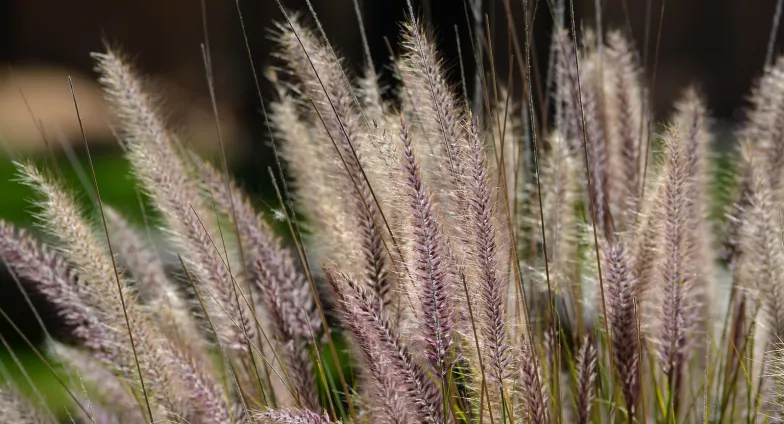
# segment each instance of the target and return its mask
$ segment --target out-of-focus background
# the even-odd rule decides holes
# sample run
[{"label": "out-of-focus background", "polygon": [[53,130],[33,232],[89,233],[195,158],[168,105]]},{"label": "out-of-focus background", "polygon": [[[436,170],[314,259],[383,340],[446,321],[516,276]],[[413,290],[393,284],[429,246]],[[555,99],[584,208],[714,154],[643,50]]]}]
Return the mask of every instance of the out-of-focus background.
[{"label": "out-of-focus background", "polygon": [[[89,53],[103,50],[104,42],[121,48],[155,84],[171,122],[188,144],[208,156],[217,157],[218,142],[202,57],[205,17],[213,67],[219,118],[231,170],[258,199],[260,207],[275,206],[266,169],[273,161],[236,9],[241,8],[255,67],[260,72],[261,90],[268,102],[275,93],[262,71],[274,64],[274,24],[283,18],[274,0],[0,0],[0,146],[0,218],[21,226],[33,226],[31,192],[15,181],[14,158],[27,158],[59,168],[76,189],[89,180],[82,174],[86,156],[67,78],[71,76],[104,201],[141,222],[140,198],[128,175],[128,168],[113,134]],[[741,120],[750,85],[763,69],[776,0],[668,0],[662,12],[662,0],[574,0],[577,26],[590,29],[596,22],[596,5],[601,4],[602,25],[630,33],[647,66],[646,77],[651,88],[656,75],[653,102],[657,120],[664,120],[682,89],[696,83],[707,99],[715,120],[719,149],[729,147],[733,128]],[[475,68],[469,33],[473,26],[463,0],[416,1],[414,7],[432,22],[454,83],[459,83],[458,40],[464,57],[469,93],[472,89]],[[365,63],[353,0],[311,0],[329,38],[354,73]],[[385,36],[394,47],[406,7],[404,0],[359,0],[374,62],[385,81],[391,83]],[[521,44],[524,31],[523,0],[485,0],[483,10],[487,15],[499,79],[505,82],[509,59],[515,48],[509,44],[508,23],[515,27]],[[0,268],[0,306],[33,343],[39,343],[44,335],[4,267]],[[19,375],[8,349],[17,352],[35,379],[46,380],[48,371],[37,364],[21,337],[4,320],[0,320],[0,364],[13,375]],[[534,66],[541,72],[545,72],[552,21],[548,0],[527,0],[534,12]],[[305,0],[282,0],[286,8],[308,15]],[[49,389],[56,398],[57,386],[53,384]],[[661,39],[656,43],[662,15]]]}]

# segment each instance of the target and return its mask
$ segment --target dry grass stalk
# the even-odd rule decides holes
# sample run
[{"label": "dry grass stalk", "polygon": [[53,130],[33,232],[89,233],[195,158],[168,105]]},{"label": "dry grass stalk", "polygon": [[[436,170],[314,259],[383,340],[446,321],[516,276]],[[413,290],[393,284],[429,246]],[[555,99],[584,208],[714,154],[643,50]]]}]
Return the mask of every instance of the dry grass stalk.
[{"label": "dry grass stalk", "polygon": [[[31,165],[20,165],[21,177],[41,194],[39,217],[49,244],[0,220],[0,258],[31,293],[50,303],[69,334],[49,347],[66,367],[76,371],[87,390],[63,383],[80,407],[73,419],[98,424],[162,421],[200,423],[402,423],[607,422],[732,422],[739,417],[781,416],[784,358],[776,342],[784,337],[784,259],[779,218],[782,195],[784,60],[767,69],[753,91],[740,164],[738,192],[732,206],[725,256],[715,252],[710,210],[712,169],[710,119],[706,104],[694,90],[687,90],[665,132],[663,152],[648,151],[649,99],[637,53],[621,33],[584,34],[577,49],[567,31],[556,28],[552,42],[554,118],[553,127],[529,134],[539,121],[521,122],[508,114],[528,108],[509,102],[503,86],[487,94],[486,120],[476,119],[450,81],[430,30],[414,15],[403,25],[400,58],[392,58],[398,85],[382,88],[371,62],[356,79],[320,34],[294,16],[278,26],[275,36],[283,69],[267,73],[278,89],[270,108],[271,133],[292,178],[292,202],[305,219],[294,221],[286,203],[284,216],[299,246],[290,250],[229,175],[190,153],[164,119],[158,102],[125,59],[113,50],[95,56],[120,137],[135,175],[158,212],[171,250],[182,259],[187,285],[172,276],[140,230],[107,207],[108,234],[97,233],[66,188]],[[0,422],[49,423],[42,405],[29,404],[15,389],[0,388]],[[716,320],[716,276],[725,265],[733,271],[735,293],[726,320]],[[333,311],[354,360],[347,361],[332,344]],[[334,311],[321,309],[320,294],[332,296]],[[477,76],[479,83],[498,86],[498,75]],[[533,135],[546,141],[527,153]],[[522,168],[535,152],[535,167]],[[590,238],[595,224],[599,246]]]}]

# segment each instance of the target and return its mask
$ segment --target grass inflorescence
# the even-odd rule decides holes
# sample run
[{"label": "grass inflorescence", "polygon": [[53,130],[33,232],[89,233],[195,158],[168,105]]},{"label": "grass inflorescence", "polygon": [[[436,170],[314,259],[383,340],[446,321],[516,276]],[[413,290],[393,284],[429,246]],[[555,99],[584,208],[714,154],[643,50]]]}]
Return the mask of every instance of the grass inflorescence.
[{"label": "grass inflorescence", "polygon": [[[768,66],[754,88],[733,166],[735,186],[725,218],[714,214],[711,116],[698,90],[686,89],[662,131],[652,131],[652,112],[640,56],[621,32],[584,31],[579,46],[573,30],[555,27],[547,99],[535,99],[529,68],[520,70],[524,84],[515,90],[497,79],[489,47],[491,72],[477,74],[478,95],[450,84],[431,31],[410,8],[399,42],[400,56],[391,58],[396,87],[382,87],[372,61],[361,75],[352,75],[332,47],[298,15],[287,14],[274,30],[279,66],[266,74],[276,83],[276,99],[263,105],[276,157],[292,178],[282,181],[270,170],[292,244],[277,235],[222,164],[209,164],[190,150],[166,121],[161,103],[131,63],[114,47],[94,56],[116,129],[142,193],[157,211],[153,218],[166,237],[163,250],[119,211],[102,204],[98,180],[93,181],[100,218],[93,223],[61,180],[28,162],[18,162],[19,178],[38,193],[37,216],[44,238],[0,220],[0,258],[29,293],[47,300],[68,336],[47,339],[45,360],[66,368],[60,383],[71,398],[69,417],[83,423],[403,423],[775,422],[784,418],[784,252],[780,218],[784,187],[784,58]],[[0,388],[0,423],[51,423],[57,420],[42,398],[26,399],[14,384]],[[525,54],[512,63],[528,63],[530,44],[526,22]],[[208,79],[211,64],[205,49]]]}]

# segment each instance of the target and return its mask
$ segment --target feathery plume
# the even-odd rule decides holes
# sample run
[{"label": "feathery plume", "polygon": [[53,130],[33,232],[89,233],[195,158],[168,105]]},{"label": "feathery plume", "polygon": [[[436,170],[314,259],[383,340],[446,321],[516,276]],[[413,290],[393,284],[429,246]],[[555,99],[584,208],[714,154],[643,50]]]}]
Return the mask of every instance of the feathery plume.
[{"label": "feathery plume", "polygon": [[368,135],[361,125],[361,115],[354,101],[351,87],[347,86],[341,66],[327,48],[315,35],[298,23],[296,19],[291,19],[291,26],[280,26],[279,42],[281,46],[282,56],[290,70],[298,79],[304,92],[313,100],[315,111],[319,118],[317,122],[323,121],[322,142],[329,144],[334,141],[338,156],[341,164],[339,173],[345,176],[342,188],[353,197],[353,212],[357,230],[361,244],[362,267],[367,283],[377,294],[380,301],[387,302],[391,286],[388,274],[388,254],[385,249],[382,234],[383,220],[368,180],[363,169],[364,163],[362,158],[363,144]]},{"label": "feathery plume", "polygon": [[462,126],[465,119],[463,110],[448,87],[442,65],[433,43],[417,17],[410,16],[410,21],[405,24],[401,44],[404,50],[400,69],[402,73],[401,77],[408,91],[413,96],[410,100],[420,123],[425,129],[424,140],[428,144],[427,151],[439,152],[435,155],[446,161],[438,166],[442,169],[446,166],[444,178],[452,184],[444,186],[452,191],[447,195],[457,196],[458,205],[463,203],[462,195],[459,190],[464,170],[460,159],[466,154],[468,145]]},{"label": "feathery plume", "polygon": [[244,285],[236,282],[218,248],[209,210],[202,204],[196,182],[182,157],[176,137],[168,130],[157,109],[154,101],[145,90],[141,81],[126,62],[113,50],[103,54],[95,54],[102,83],[114,117],[118,121],[121,139],[128,151],[128,156],[135,172],[164,218],[173,241],[184,252],[183,256],[189,269],[196,278],[197,287],[205,292],[207,310],[216,327],[217,336],[231,349],[247,351],[255,336],[249,307],[241,292]]},{"label": "feathery plume", "polygon": [[33,404],[22,396],[13,388],[6,386],[0,386],[0,423],[29,424],[55,424],[50,415],[44,414]]},{"label": "feathery plume", "polygon": [[641,181],[640,149],[646,144],[647,130],[642,124],[647,117],[643,115],[643,88],[641,82],[641,72],[637,65],[632,47],[619,31],[613,31],[607,35],[608,46],[607,53],[612,72],[608,72],[606,85],[611,87],[612,98],[608,98],[608,110],[606,114],[608,121],[609,149],[608,171],[611,175],[608,178],[609,189],[613,196],[613,216],[621,230],[635,225]]},{"label": "feathery plume", "polygon": [[481,304],[481,314],[480,323],[486,351],[486,362],[490,368],[492,378],[500,384],[507,376],[510,355],[507,337],[506,308],[508,291],[506,281],[500,271],[496,242],[497,238],[493,203],[484,149],[479,134],[478,122],[474,120],[469,128],[470,139],[466,187],[468,191],[467,197],[471,214],[471,231],[474,241],[474,258],[477,262]]},{"label": "feathery plume", "polygon": [[455,283],[453,271],[448,268],[447,250],[442,229],[433,209],[430,196],[423,182],[421,171],[413,150],[411,136],[407,125],[403,122],[400,129],[400,138],[403,145],[403,166],[407,175],[406,183],[413,221],[413,227],[415,263],[412,267],[421,310],[418,318],[420,335],[428,346],[427,355],[433,367],[442,377],[448,374],[452,363],[448,357],[452,352],[454,344],[454,335],[456,315],[452,303]]},{"label": "feathery plume", "polygon": [[[751,317],[761,316],[763,324],[759,325],[755,335],[762,352],[766,352],[760,366],[755,366],[755,382],[764,377],[759,374],[765,369],[769,370],[781,362],[782,352],[779,345],[784,336],[784,291],[782,285],[784,274],[784,250],[781,243],[780,232],[780,215],[776,206],[775,195],[769,178],[771,170],[770,158],[759,146],[747,141],[742,147],[743,160],[748,170],[748,182],[747,205],[741,217],[742,221],[738,243],[742,253],[738,259],[738,273],[742,286],[751,292],[749,297],[752,301]],[[780,406],[784,400],[780,388],[783,380],[782,375],[774,371],[771,375],[772,379],[763,386],[762,395],[766,412],[770,412],[778,419],[784,418]]]},{"label": "feathery plume", "polygon": [[660,260],[657,271],[661,292],[659,319],[660,330],[657,342],[662,368],[670,380],[677,404],[685,366],[690,356],[699,307],[698,289],[695,285],[694,252],[694,238],[691,232],[693,227],[691,210],[694,200],[694,180],[691,171],[688,146],[678,128],[670,128],[665,136],[666,144],[664,168],[661,177],[659,213],[661,217],[660,230],[662,237],[660,248]]},{"label": "feathery plume", "polygon": [[[118,376],[111,372],[88,351],[68,346],[54,341],[50,346],[50,351],[56,352],[65,367],[74,371],[81,383],[86,389],[89,407],[87,412],[100,424],[99,418],[113,419],[117,422],[128,421],[135,422],[145,420],[136,399],[127,384]],[[101,404],[107,405],[102,409]]]},{"label": "feathery plume", "polygon": [[527,422],[534,424],[546,424],[550,423],[550,416],[548,406],[548,399],[546,388],[543,383],[543,379],[540,366],[534,355],[536,354],[531,343],[528,335],[524,335],[519,348],[520,362],[520,372],[519,389],[521,392],[524,405],[524,412]]},{"label": "feathery plume", "polygon": [[23,282],[28,290],[41,295],[53,305],[66,326],[77,339],[97,352],[108,351],[106,344],[111,336],[106,333],[111,331],[104,327],[99,314],[93,307],[82,300],[79,278],[62,256],[36,240],[24,231],[15,229],[12,225],[0,220],[0,258]]},{"label": "feathery plume", "polygon": [[163,365],[168,367],[178,375],[180,382],[184,388],[183,392],[177,394],[186,398],[181,402],[187,402],[187,409],[184,409],[184,416],[204,422],[227,424],[232,423],[232,416],[224,394],[215,380],[209,375],[205,373],[204,367],[189,356],[187,352],[179,350],[165,341],[162,348],[171,352],[167,362]]},{"label": "feathery plume", "polygon": [[114,269],[108,253],[94,235],[90,226],[84,219],[73,198],[59,185],[40,172],[33,165],[18,165],[26,183],[36,189],[42,197],[42,211],[40,217],[46,224],[47,231],[59,241],[61,250],[81,278],[81,298],[95,309],[109,339],[99,345],[108,347],[105,358],[118,374],[129,374],[135,371],[142,374],[150,387],[145,392],[138,381],[139,393],[153,392],[152,398],[156,400],[156,409],[170,410],[175,409],[171,382],[162,365],[155,331],[149,331],[150,323],[140,309],[138,299],[125,278]]},{"label": "feathery plume", "polygon": [[636,306],[637,298],[639,294],[637,280],[632,274],[633,264],[630,263],[629,253],[624,245],[619,243],[605,243],[603,248],[604,272],[604,278],[606,301],[607,319],[611,333],[610,337],[614,361],[629,416],[634,418],[639,392],[639,366]]},{"label": "feathery plume", "polygon": [[710,316],[710,308],[716,288],[713,276],[713,244],[711,226],[709,218],[710,210],[711,177],[709,160],[710,134],[708,127],[708,115],[703,101],[694,88],[689,88],[675,105],[677,111],[674,121],[682,133],[688,154],[688,171],[691,182],[689,186],[691,202],[689,210],[690,236],[693,240],[690,244],[692,251],[688,253],[693,264],[694,284],[698,292],[701,304],[705,310],[701,315],[705,317]]},{"label": "feathery plume", "polygon": [[[582,109],[584,128],[581,127],[579,146],[584,142],[587,150],[588,161],[587,165],[590,176],[592,192],[588,193],[593,199],[596,227],[601,231],[611,231],[608,222],[611,216],[608,207],[611,202],[608,186],[608,143],[605,125],[606,102],[602,85],[605,77],[602,59],[599,52],[588,51],[581,61],[580,74]],[[578,151],[582,151],[582,146]]]},{"label": "feathery plume", "polygon": [[752,91],[750,99],[751,105],[748,113],[746,126],[740,132],[741,139],[748,140],[754,144],[766,156],[771,168],[769,178],[772,189],[777,190],[781,187],[784,162],[784,126],[781,122],[784,117],[784,57],[779,57],[774,65],[767,68],[764,74],[757,82]]},{"label": "feathery plume", "polygon": [[[254,281],[261,292],[265,294],[264,302],[268,308],[273,308],[272,303],[280,303],[282,318],[285,322],[281,323],[287,333],[302,339],[309,339],[311,332],[319,332],[319,319],[316,314],[309,286],[303,274],[296,267],[290,251],[282,246],[281,240],[274,234],[260,214],[256,213],[248,197],[242,193],[233,180],[226,181],[225,177],[214,167],[197,159],[196,163],[206,187],[216,201],[221,212],[232,218],[232,203],[247,262],[254,277]],[[276,293],[277,299],[270,299],[266,295]]]},{"label": "feathery plume", "polygon": [[[153,248],[149,247],[139,232],[118,212],[108,207],[104,209],[109,230],[115,241],[113,247],[123,267],[131,276],[138,287],[138,293],[140,300],[169,339],[174,341],[191,355],[197,357],[202,355],[206,343],[181,292],[166,274],[162,260]],[[202,366],[208,366],[208,361],[204,360]]]},{"label": "feathery plume", "polygon": [[[326,273],[329,281],[339,301],[344,325],[352,332],[355,339],[364,354],[374,376],[382,387],[397,382],[408,400],[407,404],[415,406],[418,418],[427,423],[435,424],[444,422],[441,392],[427,375],[426,371],[415,360],[394,330],[385,315],[378,307],[378,303],[371,294],[358,285],[350,278],[328,269]],[[400,417],[406,416],[408,411],[404,410],[395,412]]]},{"label": "feathery plume", "polygon": [[[574,212],[580,196],[580,189],[578,180],[579,170],[578,164],[562,134],[556,130],[549,135],[550,149],[542,161],[540,172],[540,184],[542,188],[542,214],[544,218],[548,264],[552,287],[558,293],[571,296],[578,304],[582,299],[582,287],[578,285],[579,279],[576,272],[577,266],[575,259],[579,247],[577,218]],[[534,235],[539,239],[542,235],[537,231]],[[536,196],[533,201],[539,201]],[[543,240],[537,240],[540,244]]]},{"label": "feathery plume", "polygon": [[[81,284],[77,289],[78,296],[95,310],[100,322],[111,342],[107,340],[102,345],[108,346],[127,337],[126,322],[120,296],[127,299],[126,309],[133,311],[129,316],[138,317],[138,304],[128,281],[120,275],[115,273],[108,254],[103,247],[103,243],[96,238],[91,227],[85,220],[80,209],[66,190],[30,164],[19,164],[20,172],[26,183],[38,191],[42,198],[40,220],[46,224],[45,228],[59,244],[60,250],[79,277],[70,280]],[[118,360],[121,353],[115,348],[109,350],[113,360]],[[121,349],[131,353],[130,340],[125,340]],[[123,370],[128,364],[116,363]],[[120,284],[114,284],[116,278]]]},{"label": "feathery plume", "polygon": [[333,424],[333,422],[326,417],[307,410],[272,410],[259,414],[255,419],[261,424]]},{"label": "feathery plume", "polygon": [[583,343],[575,360],[575,366],[577,370],[577,404],[576,411],[577,415],[576,424],[588,424],[590,420],[592,403],[595,395],[595,390],[594,386],[597,375],[596,371],[597,363],[597,353],[592,339],[589,334],[583,338]]},{"label": "feathery plume", "polygon": [[[573,151],[581,155],[587,155],[587,172],[591,181],[591,189],[589,193],[586,179],[585,192],[589,201],[593,201],[594,221],[598,231],[603,232],[610,217],[608,209],[607,144],[604,119],[605,105],[603,86],[604,76],[598,51],[589,50],[582,52],[579,56],[575,56],[569,34],[565,30],[555,34],[557,47],[556,70],[565,84],[556,91],[556,101],[563,105],[563,116],[560,121],[563,133],[572,146]],[[580,63],[579,76],[577,65],[578,59]],[[586,41],[585,45],[591,45],[590,41]]]},{"label": "feathery plume", "polygon": [[[107,330],[108,339],[100,345],[107,348],[107,360],[118,375],[129,376],[136,370],[139,374],[139,381],[133,381],[140,393],[150,397],[158,413],[171,413],[196,419],[200,417],[209,418],[211,422],[224,423],[228,421],[228,417],[220,407],[223,400],[217,393],[216,385],[207,378],[200,376],[193,363],[184,360],[185,355],[169,342],[145,312],[137,296],[123,275],[115,270],[102,243],[98,241],[73,200],[64,189],[30,165],[20,165],[25,180],[43,196],[41,218],[45,221],[47,230],[61,242],[63,252],[82,279],[80,296],[97,311],[102,324]],[[142,391],[141,382],[142,375],[147,386]],[[185,384],[186,391],[180,390],[180,384]]]},{"label": "feathery plume", "polygon": [[763,156],[752,144],[748,142],[743,145],[742,155],[750,172],[750,181],[749,203],[742,217],[743,221],[739,242],[742,253],[739,263],[740,278],[748,289],[753,290],[754,297],[763,310],[768,323],[770,338],[775,341],[784,338],[784,290],[781,289],[784,276],[784,251],[781,244],[779,219],[773,191],[770,186],[768,157]]},{"label": "feathery plume", "polygon": [[315,380],[307,347],[311,335],[319,332],[319,319],[315,312],[309,286],[304,277],[295,267],[290,252],[282,247],[280,241],[254,209],[249,200],[231,180],[227,182],[224,176],[211,166],[197,159],[196,163],[206,187],[216,200],[222,212],[232,218],[236,215],[236,222],[248,266],[272,324],[272,330],[278,342],[282,347],[282,355],[286,358],[287,374],[293,385],[301,407],[314,410],[318,407],[318,399],[314,387]]},{"label": "feathery plume", "polygon": [[634,259],[632,276],[637,280],[639,286],[638,290],[640,294],[647,293],[655,288],[656,271],[659,245],[661,239],[659,231],[661,219],[658,208],[664,201],[662,197],[664,193],[661,187],[662,182],[658,177],[646,191],[648,195],[646,201],[642,205],[638,224],[633,234],[632,256]]},{"label": "feathery plume", "polygon": [[[302,212],[312,227],[319,230],[312,232],[308,239],[310,249],[321,256],[328,255],[331,259],[345,264],[356,262],[353,247],[359,244],[357,236],[351,229],[356,227],[353,223],[353,213],[344,198],[345,194],[341,189],[343,173],[334,152],[334,147],[318,137],[318,124],[299,112],[300,106],[294,99],[292,91],[280,88],[277,101],[272,103],[270,118],[273,128],[275,141],[280,143],[282,156],[293,178],[291,184],[294,188],[294,198],[297,210]],[[324,201],[324,199],[334,199],[334,201]],[[279,86],[284,85],[275,80]]]}]

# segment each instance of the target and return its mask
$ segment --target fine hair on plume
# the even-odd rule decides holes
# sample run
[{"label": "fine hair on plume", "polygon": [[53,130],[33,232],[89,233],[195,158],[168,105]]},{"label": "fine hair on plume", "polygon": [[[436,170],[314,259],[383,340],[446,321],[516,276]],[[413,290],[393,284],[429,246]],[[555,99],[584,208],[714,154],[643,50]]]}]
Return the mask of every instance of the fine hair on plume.
[{"label": "fine hair on plume", "polygon": [[[410,2],[387,66],[373,63],[358,0],[354,2],[366,57],[357,74],[330,44],[309,0],[310,16],[285,10],[270,34],[275,47],[265,75],[274,86],[272,99],[258,98],[277,168],[268,172],[280,208],[268,215],[230,174],[223,149],[220,163],[211,163],[194,152],[168,119],[164,104],[140,70],[116,47],[92,54],[112,123],[144,202],[156,210],[142,226],[102,200],[90,157],[97,215],[56,174],[25,160],[17,160],[18,179],[35,190],[33,230],[0,219],[0,258],[24,292],[47,305],[62,331],[47,336],[43,346],[28,343],[69,398],[66,411],[54,410],[33,384],[11,378],[0,362],[0,423],[53,424],[66,417],[71,423],[380,423],[382,424],[779,422],[784,420],[784,243],[780,221],[784,199],[784,58],[768,64],[751,90],[737,145],[731,155],[731,201],[718,213],[714,182],[718,174],[709,102],[694,88],[684,89],[661,126],[651,109],[655,87],[627,30],[581,29],[563,0],[546,6],[556,21],[549,38],[547,75],[539,75],[532,55],[533,4],[523,0],[524,23],[505,0],[511,73],[504,82],[494,60],[491,23],[483,21],[481,0],[467,0],[472,52],[460,52],[459,61],[440,56],[436,31]],[[203,50],[212,100],[215,101],[208,47]],[[462,53],[472,53],[478,69],[466,69]]]}]

